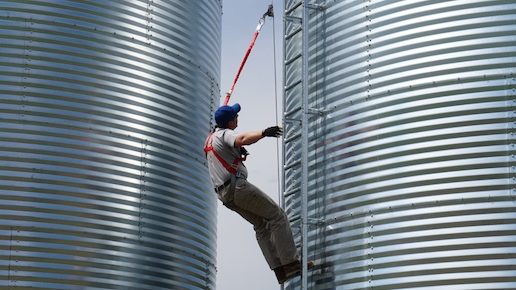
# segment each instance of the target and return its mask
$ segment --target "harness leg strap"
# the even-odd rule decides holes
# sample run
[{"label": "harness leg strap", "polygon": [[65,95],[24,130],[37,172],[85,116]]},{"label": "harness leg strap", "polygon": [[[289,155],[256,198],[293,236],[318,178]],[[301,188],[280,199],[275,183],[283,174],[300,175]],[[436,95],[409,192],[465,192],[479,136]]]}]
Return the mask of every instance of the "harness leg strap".
[{"label": "harness leg strap", "polygon": [[236,187],[236,179],[237,179],[235,175],[231,175],[231,181],[228,189],[227,196],[227,202],[223,205],[227,206],[231,206],[233,204],[234,200],[234,195]]}]

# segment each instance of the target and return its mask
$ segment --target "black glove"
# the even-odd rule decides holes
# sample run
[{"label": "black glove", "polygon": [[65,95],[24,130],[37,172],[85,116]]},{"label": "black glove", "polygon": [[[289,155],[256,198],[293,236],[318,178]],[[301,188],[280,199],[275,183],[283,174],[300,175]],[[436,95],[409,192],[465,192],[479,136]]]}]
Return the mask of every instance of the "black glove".
[{"label": "black glove", "polygon": [[262,132],[262,137],[275,137],[277,138],[283,134],[283,130],[281,127],[277,126],[273,126],[265,129]]}]

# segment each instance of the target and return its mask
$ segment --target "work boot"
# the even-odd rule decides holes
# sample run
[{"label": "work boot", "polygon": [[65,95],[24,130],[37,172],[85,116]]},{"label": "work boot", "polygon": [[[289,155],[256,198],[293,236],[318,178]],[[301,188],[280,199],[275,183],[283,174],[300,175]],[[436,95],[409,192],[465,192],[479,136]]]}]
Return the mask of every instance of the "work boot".
[{"label": "work boot", "polygon": [[279,284],[282,284],[291,278],[292,278],[301,274],[301,269],[299,266],[294,264],[300,264],[297,261],[286,265],[284,265],[274,269],[275,274]]},{"label": "work boot", "polygon": [[[299,261],[294,261],[294,262],[284,265],[274,269],[279,284],[282,284],[288,280],[292,278],[300,275],[302,271],[301,262]],[[307,263],[308,269],[312,269],[315,265],[316,264],[312,261],[308,261]]]},{"label": "work boot", "polygon": [[286,280],[286,276],[283,270],[283,266],[282,268],[281,266],[274,269],[273,269],[274,271],[279,284],[283,284]]}]

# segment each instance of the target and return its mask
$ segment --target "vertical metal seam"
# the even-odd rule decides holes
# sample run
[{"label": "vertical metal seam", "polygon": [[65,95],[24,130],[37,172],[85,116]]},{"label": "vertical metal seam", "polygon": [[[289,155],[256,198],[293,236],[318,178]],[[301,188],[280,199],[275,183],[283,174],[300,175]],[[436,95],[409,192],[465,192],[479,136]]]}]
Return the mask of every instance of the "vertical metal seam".
[{"label": "vertical metal seam", "polygon": [[12,246],[13,240],[13,226],[11,226],[9,227],[10,231],[9,248],[8,271],[8,276],[7,278],[8,282],[8,286],[11,286],[12,278],[11,270],[12,266],[12,254],[13,244]]}]

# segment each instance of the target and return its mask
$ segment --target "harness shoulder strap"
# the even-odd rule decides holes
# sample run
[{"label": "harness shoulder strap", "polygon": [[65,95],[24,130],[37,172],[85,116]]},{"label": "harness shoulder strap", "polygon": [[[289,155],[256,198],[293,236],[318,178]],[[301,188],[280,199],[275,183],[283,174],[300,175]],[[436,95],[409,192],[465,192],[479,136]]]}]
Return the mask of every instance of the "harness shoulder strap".
[{"label": "harness shoulder strap", "polygon": [[230,164],[223,158],[218,154],[212,145],[213,133],[210,133],[206,140],[204,148],[204,151],[207,157],[208,152],[212,152],[213,154],[216,158],[227,171],[234,175],[237,175],[237,169],[235,168],[243,159],[238,157],[233,161],[232,165]]},{"label": "harness shoulder strap", "polygon": [[207,153],[213,150],[212,143],[212,141],[213,133],[210,133],[207,137],[204,144],[204,150],[206,157],[207,155]]}]

